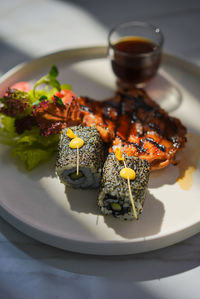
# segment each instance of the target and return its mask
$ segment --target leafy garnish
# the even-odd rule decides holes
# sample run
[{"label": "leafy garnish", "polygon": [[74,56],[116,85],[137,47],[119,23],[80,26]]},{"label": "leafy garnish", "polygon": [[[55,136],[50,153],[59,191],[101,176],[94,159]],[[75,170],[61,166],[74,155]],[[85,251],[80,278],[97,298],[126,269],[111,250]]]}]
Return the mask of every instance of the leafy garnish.
[{"label": "leafy garnish", "polygon": [[34,168],[41,163],[46,161],[51,158],[54,153],[56,152],[58,143],[59,135],[42,136],[39,135],[40,133],[39,129],[36,127],[29,131],[25,131],[23,134],[19,135],[16,141],[15,145],[12,150],[12,155],[16,157],[20,158],[21,161],[23,161],[28,171]]},{"label": "leafy garnish", "polygon": [[[57,68],[53,64],[48,75],[44,76],[38,81],[37,81],[32,90],[27,88],[23,91],[17,88],[9,88],[5,94],[4,97],[0,98],[0,143],[10,146],[13,156],[18,157],[25,165],[29,171],[44,161],[48,160],[57,150],[59,135],[60,131],[68,125],[80,124],[81,118],[78,105],[75,99],[75,94],[71,91],[71,87],[65,83],[61,85],[57,80],[58,72]],[[49,89],[42,89],[36,90],[37,86],[41,84],[45,84],[52,88]],[[13,86],[26,86],[27,81],[22,84],[19,82]]]},{"label": "leafy garnish", "polygon": [[58,80],[56,79],[58,75],[58,70],[56,66],[54,65],[52,65],[51,70],[50,68],[49,74],[48,74],[44,76],[39,80],[36,82],[33,88],[33,93],[35,97],[35,91],[38,86],[42,84],[45,84],[52,87],[57,89],[59,91],[61,90],[61,86]]},{"label": "leafy garnish", "polygon": [[32,115],[27,115],[21,118],[16,118],[15,121],[14,126],[15,124],[15,129],[18,134],[22,134],[25,130],[30,130],[35,126],[37,126],[37,123],[35,117],[31,114]]},{"label": "leafy garnish", "polygon": [[80,124],[82,119],[82,114],[81,114],[79,105],[74,98],[71,103],[66,105],[62,106],[56,101],[52,103],[43,102],[38,106],[34,109],[33,113],[36,120],[37,124],[40,129],[40,134],[46,136],[54,134],[59,134],[62,129],[68,126],[71,126]]},{"label": "leafy garnish", "polygon": [[4,105],[3,106],[0,110],[0,112],[8,116],[14,117],[29,113],[31,108],[30,106],[29,95],[27,92],[20,91],[15,89],[8,89],[7,93],[1,101]]},{"label": "leafy garnish", "polygon": [[54,65],[53,64],[50,70],[49,75],[51,78],[56,78],[57,77],[59,73],[57,67]]},{"label": "leafy garnish", "polygon": [[27,170],[29,170],[29,171],[33,169],[37,166],[46,161],[50,159],[55,152],[54,148],[53,150],[48,149],[48,150],[37,147],[37,148],[32,147],[18,146],[13,149],[12,154],[14,157],[18,157],[25,165]]},{"label": "leafy garnish", "polygon": [[40,96],[40,97],[37,101],[33,103],[33,106],[38,106],[42,101],[47,100],[48,100],[48,97],[45,95],[44,95]]},{"label": "leafy garnish", "polygon": [[40,102],[49,98],[45,95],[43,95],[41,96],[40,97],[38,101]]},{"label": "leafy garnish", "polygon": [[67,84],[66,85],[65,83],[61,85],[61,89],[64,90],[71,90],[71,86]]},{"label": "leafy garnish", "polygon": [[0,134],[0,143],[6,145],[13,146],[15,143],[15,138],[17,134],[16,135],[15,129],[15,125],[14,123],[15,119],[11,117],[3,115],[0,120],[1,121]]},{"label": "leafy garnish", "polygon": [[58,102],[61,106],[65,106],[62,100],[62,99],[55,95],[54,94],[54,99],[55,97],[57,104]]}]

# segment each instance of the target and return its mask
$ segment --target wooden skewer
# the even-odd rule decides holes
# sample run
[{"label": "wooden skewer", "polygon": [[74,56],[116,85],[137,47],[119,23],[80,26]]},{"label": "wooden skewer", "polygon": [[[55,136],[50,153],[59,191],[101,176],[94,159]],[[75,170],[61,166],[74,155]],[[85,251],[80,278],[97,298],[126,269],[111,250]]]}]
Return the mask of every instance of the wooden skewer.
[{"label": "wooden skewer", "polygon": [[[134,201],[131,189],[130,180],[129,176],[127,179],[129,192],[130,201],[132,206],[133,211],[135,219],[138,219],[138,217]],[[126,168],[127,168],[125,160],[124,155],[122,155],[123,159],[120,159],[123,161],[125,169]]]},{"label": "wooden skewer", "polygon": [[123,161],[125,169],[126,168],[127,168],[126,164],[125,159]]},{"label": "wooden skewer", "polygon": [[79,174],[79,149],[77,145],[77,172],[76,173],[78,177]]},{"label": "wooden skewer", "polygon": [[[128,182],[128,186],[130,199],[134,215],[135,218],[138,219],[138,217],[134,202],[131,189],[130,181],[129,177],[127,181]],[[127,168],[126,163],[124,158],[123,162],[126,169]]]},{"label": "wooden skewer", "polygon": [[134,216],[137,220],[138,218],[138,217],[134,202],[131,189],[130,183],[130,179],[128,177],[128,182],[129,194],[131,203],[133,210]]}]

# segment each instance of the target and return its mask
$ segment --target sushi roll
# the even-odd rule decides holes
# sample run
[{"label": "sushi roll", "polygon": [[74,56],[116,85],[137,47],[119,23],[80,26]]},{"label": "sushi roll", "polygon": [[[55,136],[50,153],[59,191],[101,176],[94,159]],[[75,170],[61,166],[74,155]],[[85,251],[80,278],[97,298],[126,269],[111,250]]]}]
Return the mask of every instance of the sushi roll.
[{"label": "sushi roll", "polygon": [[[132,220],[136,218],[135,213],[137,216],[143,211],[143,206],[145,199],[145,195],[148,183],[150,171],[149,163],[145,160],[139,159],[141,158],[124,155],[126,166],[127,168],[125,169],[123,163],[117,159],[114,153],[109,153],[105,162],[103,169],[99,195],[98,198],[98,204],[101,210],[102,214],[107,215],[112,215],[123,220]],[[122,175],[122,171],[128,169],[135,173],[134,178],[135,179],[129,180],[130,184],[129,187],[127,181]],[[134,210],[130,198],[130,191],[134,204]]]},{"label": "sushi roll", "polygon": [[[58,147],[58,152],[56,164],[56,172],[61,182],[67,186],[75,188],[94,188],[98,187],[100,182],[102,169],[105,159],[105,146],[102,140],[96,127],[88,127],[80,125],[78,126],[72,127],[64,129],[61,133],[60,139]],[[77,151],[76,146],[71,146],[71,144],[78,140],[80,146]],[[72,133],[68,134],[69,130]],[[76,170],[78,165],[78,171]]]}]

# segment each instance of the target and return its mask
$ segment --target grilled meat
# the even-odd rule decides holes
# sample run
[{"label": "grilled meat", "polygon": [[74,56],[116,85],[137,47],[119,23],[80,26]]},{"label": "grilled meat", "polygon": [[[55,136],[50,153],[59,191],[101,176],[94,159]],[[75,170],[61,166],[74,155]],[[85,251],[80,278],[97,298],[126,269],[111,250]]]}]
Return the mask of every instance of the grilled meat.
[{"label": "grilled meat", "polygon": [[120,147],[122,151],[129,156],[134,156],[147,160],[150,164],[151,170],[160,169],[175,161],[175,155],[178,150],[183,147],[186,141],[186,129],[177,118],[172,117],[150,98],[144,90],[136,89],[137,88],[126,91],[120,89],[113,98],[101,102],[90,99],[86,97],[81,97],[77,99],[82,113],[82,123],[88,126],[95,125],[99,131],[102,138],[105,142],[110,144],[109,152],[113,152],[116,147]]}]

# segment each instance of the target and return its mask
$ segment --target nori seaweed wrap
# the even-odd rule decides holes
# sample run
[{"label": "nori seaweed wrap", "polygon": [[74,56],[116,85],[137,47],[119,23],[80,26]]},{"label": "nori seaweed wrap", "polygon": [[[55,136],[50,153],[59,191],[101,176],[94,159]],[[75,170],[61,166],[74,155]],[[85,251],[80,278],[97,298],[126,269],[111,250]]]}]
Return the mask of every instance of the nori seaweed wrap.
[{"label": "nori seaweed wrap", "polygon": [[68,186],[75,188],[94,188],[98,187],[100,182],[102,169],[105,159],[105,145],[100,136],[98,130],[94,127],[88,127],[80,125],[79,126],[71,127],[70,128],[73,132],[78,137],[84,140],[84,145],[79,148],[79,173],[77,176],[77,149],[70,148],[69,144],[71,140],[67,135],[68,128],[64,129],[61,134],[59,143],[58,148],[58,152],[56,164],[56,172],[59,177],[61,182]]},{"label": "nori seaweed wrap", "polygon": [[[112,214],[115,217],[119,218],[123,220],[130,220],[135,219],[131,203],[128,185],[128,181],[120,176],[120,172],[124,166],[123,162],[118,160],[113,153],[109,153],[105,162],[103,169],[101,182],[100,187],[100,192],[98,198],[98,204],[103,214],[106,215]],[[125,159],[126,166],[134,170],[136,174],[135,180],[130,180],[130,184],[134,202],[136,211],[138,216],[142,212],[145,199],[145,196],[149,178],[150,170],[149,163],[145,160],[136,157],[124,155]]]}]

